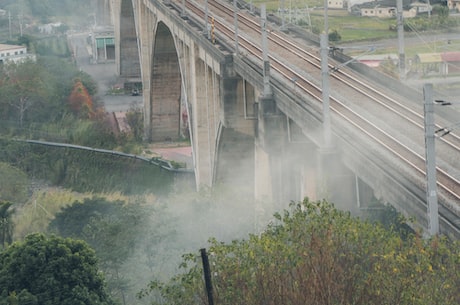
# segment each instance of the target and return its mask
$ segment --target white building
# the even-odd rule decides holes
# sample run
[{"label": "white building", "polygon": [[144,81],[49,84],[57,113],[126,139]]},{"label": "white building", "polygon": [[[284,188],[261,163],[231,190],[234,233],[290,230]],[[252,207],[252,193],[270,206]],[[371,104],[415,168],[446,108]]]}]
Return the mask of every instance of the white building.
[{"label": "white building", "polygon": [[449,9],[450,10],[454,10],[458,12],[460,12],[460,0],[448,0],[447,2]]},{"label": "white building", "polygon": [[335,9],[343,9],[345,4],[344,0],[328,0],[328,8]]},{"label": "white building", "polygon": [[365,7],[361,8],[361,16],[375,17],[382,18],[391,18],[395,16],[396,16],[396,8],[394,7],[382,7],[379,5],[374,5],[376,6]]},{"label": "white building", "polygon": [[17,62],[22,61],[27,59],[31,59],[35,60],[35,56],[27,53],[27,48],[24,46],[1,44],[0,45],[0,64],[2,64],[9,61],[13,62]]}]

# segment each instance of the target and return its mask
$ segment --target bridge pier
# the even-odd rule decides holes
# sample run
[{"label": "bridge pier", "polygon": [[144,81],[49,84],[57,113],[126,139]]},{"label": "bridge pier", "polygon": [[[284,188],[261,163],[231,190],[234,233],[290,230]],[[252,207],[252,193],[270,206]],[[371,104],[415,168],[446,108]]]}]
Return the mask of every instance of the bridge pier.
[{"label": "bridge pier", "polygon": [[284,178],[286,178],[285,172],[286,168],[285,151],[285,147],[287,143],[286,131],[285,127],[286,117],[277,110],[274,98],[263,96],[259,98],[258,107],[258,122],[256,132],[255,155],[255,196],[256,200],[268,200],[280,204],[288,196],[290,186]]},{"label": "bridge pier", "polygon": [[222,106],[221,119],[222,125],[219,133],[216,171],[215,180],[216,184],[223,184],[231,187],[240,193],[249,196],[254,196],[254,150],[255,118],[255,107],[257,104],[255,98],[256,93],[254,88],[243,79],[235,74],[232,68],[232,56],[228,56],[222,65],[223,77],[221,81]]},{"label": "bridge pier", "polygon": [[[340,152],[330,148],[321,148],[317,150],[317,177],[318,185],[317,190],[319,197],[318,199],[326,199],[327,201],[332,203],[338,208],[345,211],[349,211],[355,215],[359,214],[359,183],[354,173],[344,165],[341,159]],[[366,198],[360,198],[364,200]]]},{"label": "bridge pier", "polygon": [[115,16],[120,16],[119,20],[116,19],[114,26],[120,30],[115,32],[115,39],[118,44],[118,48],[115,48],[115,56],[117,64],[117,71],[125,86],[125,89],[130,89],[136,87],[141,86],[141,64],[138,49],[139,51],[133,4],[133,0],[121,0],[120,6],[116,6],[120,11],[114,11]]},{"label": "bridge pier", "polygon": [[193,147],[195,162],[195,172],[196,180],[198,187],[207,186],[211,187],[213,185],[215,172],[214,168],[216,156],[216,141],[220,123],[219,118],[219,80],[214,68],[196,57],[194,68],[194,77],[197,84],[194,90],[194,95],[191,100],[192,118]]}]

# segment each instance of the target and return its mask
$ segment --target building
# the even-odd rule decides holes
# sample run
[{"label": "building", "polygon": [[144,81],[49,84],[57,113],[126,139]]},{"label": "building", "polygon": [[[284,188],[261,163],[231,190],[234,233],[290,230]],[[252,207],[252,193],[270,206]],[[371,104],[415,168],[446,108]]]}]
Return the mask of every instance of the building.
[{"label": "building", "polygon": [[114,30],[112,26],[98,26],[93,28],[90,39],[91,39],[92,51],[92,62],[95,64],[113,62],[115,61],[115,47]]},{"label": "building", "polygon": [[417,9],[416,10],[417,15],[422,14],[431,14],[432,10],[432,6],[428,3],[418,2],[414,2],[410,4],[411,9],[413,8]]},{"label": "building", "polygon": [[[397,10],[395,5],[395,1],[380,0],[382,1],[374,1],[357,4],[353,5],[349,11],[353,14],[357,14],[362,16],[382,18],[395,18],[397,14]],[[429,4],[417,2],[413,2],[415,3],[403,5],[403,18],[411,18],[415,17],[420,13],[430,13],[432,8]]]},{"label": "building", "polygon": [[398,55],[394,54],[377,54],[373,55],[367,55],[355,57],[357,61],[366,65],[373,68],[379,67],[381,63],[388,61],[392,62],[393,65],[397,65],[399,60],[399,59]]},{"label": "building", "polygon": [[447,1],[447,5],[449,9],[449,10],[454,11],[460,12],[460,0],[449,0]]},{"label": "building", "polygon": [[361,16],[375,17],[382,18],[391,18],[395,16],[396,16],[396,8],[394,7],[383,7],[379,5],[373,5],[371,6],[367,6],[361,7]]},{"label": "building", "polygon": [[423,76],[430,75],[439,75],[441,76],[456,75],[460,74],[460,52],[445,52],[441,53],[420,53],[415,56],[415,71],[423,75]]},{"label": "building", "polygon": [[18,62],[23,61],[27,59],[30,59],[35,60],[35,56],[27,53],[27,48],[24,46],[1,44],[0,45],[0,64],[2,64],[6,62]]},{"label": "building", "polygon": [[328,0],[328,8],[333,9],[343,9],[345,4],[347,3],[342,0]]}]

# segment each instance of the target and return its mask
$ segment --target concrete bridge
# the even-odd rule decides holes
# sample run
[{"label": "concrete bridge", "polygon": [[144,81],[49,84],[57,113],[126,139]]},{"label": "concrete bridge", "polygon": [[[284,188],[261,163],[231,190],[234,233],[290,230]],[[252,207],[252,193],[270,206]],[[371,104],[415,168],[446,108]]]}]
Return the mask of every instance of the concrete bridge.
[{"label": "concrete bridge", "polygon": [[[322,108],[312,99],[296,92],[295,81],[290,83],[276,76],[270,79],[271,95],[264,94],[263,61],[236,53],[232,44],[222,40],[215,43],[203,32],[204,22],[190,18],[182,11],[168,3],[155,0],[111,0],[115,34],[115,52],[119,75],[124,79],[127,86],[141,84],[144,103],[145,139],[152,142],[175,141],[189,137],[192,147],[196,184],[197,188],[211,188],[219,184],[224,184],[259,200],[266,200],[285,204],[292,200],[300,200],[306,196],[312,199],[326,198],[342,208],[356,212],[367,205],[372,195],[394,206],[404,214],[418,219],[415,226],[427,228],[425,183],[418,173],[384,153],[376,153],[375,143],[363,136],[362,131],[353,128],[352,124],[337,119],[332,121],[332,132],[335,144],[333,151],[322,149]],[[458,203],[440,194],[441,212],[458,218]],[[441,232],[458,234],[451,221],[440,221]],[[416,99],[423,100],[421,94],[413,93]]]}]

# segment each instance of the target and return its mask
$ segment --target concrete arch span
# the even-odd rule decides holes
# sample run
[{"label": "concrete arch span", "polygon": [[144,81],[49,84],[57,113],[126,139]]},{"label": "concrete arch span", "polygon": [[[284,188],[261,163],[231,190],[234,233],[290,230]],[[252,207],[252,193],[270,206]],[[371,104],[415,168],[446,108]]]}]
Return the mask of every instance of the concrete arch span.
[{"label": "concrete arch span", "polygon": [[[212,187],[218,184],[231,185],[239,190],[246,189],[258,198],[266,198],[274,200],[297,197],[304,193],[305,187],[299,185],[298,180],[310,175],[308,170],[298,165],[298,173],[293,176],[288,171],[292,164],[285,160],[301,159],[300,157],[286,154],[290,145],[272,148],[270,143],[285,143],[285,117],[276,113],[264,113],[260,111],[260,103],[261,87],[258,76],[251,69],[245,70],[231,53],[221,50],[214,45],[197,29],[183,20],[176,12],[163,4],[144,0],[112,0],[119,1],[121,19],[119,25],[120,41],[120,54],[132,54],[131,58],[120,57],[120,61],[139,61],[143,87],[145,140],[153,142],[162,142],[166,140],[176,140],[183,136],[189,136],[191,140],[196,184],[197,188]],[[127,71],[127,63],[120,63],[121,71]]]},{"label": "concrete arch span", "polygon": [[[148,118],[151,122],[150,140],[154,142],[165,141],[178,141],[181,135],[181,100],[182,84],[182,80],[178,56],[174,39],[169,29],[164,22],[159,21],[156,26],[155,31],[152,59],[150,91],[150,102],[149,104],[151,116]],[[188,116],[185,112],[183,118]]]}]

